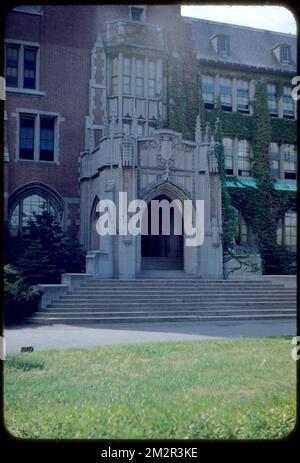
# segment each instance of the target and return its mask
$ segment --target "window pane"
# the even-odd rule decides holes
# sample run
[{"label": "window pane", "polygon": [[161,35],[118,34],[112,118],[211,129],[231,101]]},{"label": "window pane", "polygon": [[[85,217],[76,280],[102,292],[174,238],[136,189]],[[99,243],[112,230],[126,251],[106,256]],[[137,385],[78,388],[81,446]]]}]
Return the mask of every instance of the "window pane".
[{"label": "window pane", "polygon": [[295,145],[289,144],[285,144],[283,145],[284,155],[284,171],[288,173],[291,173],[295,175],[296,171],[296,154]]},{"label": "window pane", "polygon": [[42,197],[36,194],[24,198],[22,208],[22,229],[27,226],[30,220],[34,219],[35,215],[36,214],[40,214],[43,210],[47,209],[47,201]]},{"label": "window pane", "polygon": [[227,137],[224,137],[223,140],[224,151],[225,161],[225,166],[226,170],[229,169],[233,169],[233,162],[232,143],[232,139]]},{"label": "window pane", "polygon": [[19,212],[20,210],[19,205],[17,205],[13,212],[12,216],[11,214],[10,225],[10,232],[12,236],[17,236],[19,231]]},{"label": "window pane", "polygon": [[238,111],[244,112],[248,112],[249,110],[249,85],[248,81],[237,80],[237,107]]},{"label": "window pane", "polygon": [[156,78],[155,71],[155,62],[151,61],[149,61],[149,77],[150,79],[154,79]]},{"label": "window pane", "polygon": [[149,90],[148,88],[149,97],[153,98],[154,96],[155,98],[155,84],[156,84],[155,80],[151,79],[149,79]]},{"label": "window pane", "polygon": [[144,124],[138,124],[137,127],[137,133],[139,137],[142,137],[144,134]]},{"label": "window pane", "polygon": [[284,235],[285,245],[290,246],[295,246],[296,244],[296,213],[292,211],[287,211],[284,218]]},{"label": "window pane", "polygon": [[221,104],[222,106],[231,107],[232,105],[232,90],[231,79],[224,78],[220,78],[219,85],[219,89]]},{"label": "window pane", "polygon": [[128,58],[124,58],[123,61],[123,75],[128,76],[132,75],[131,74],[131,60]]},{"label": "window pane", "polygon": [[140,21],[142,20],[143,10],[142,8],[132,7],[131,8],[131,19],[134,21]]},{"label": "window pane", "polygon": [[214,98],[215,100],[214,93],[214,79],[212,76],[206,75],[202,75],[201,81],[202,85],[202,90],[203,102],[213,106],[214,103]]},{"label": "window pane", "polygon": [[149,61],[148,66],[148,78],[149,76],[148,85],[148,93],[150,98],[151,98],[155,97],[156,91],[156,75],[155,62],[151,61]]},{"label": "window pane", "polygon": [[20,159],[34,159],[34,134],[35,116],[20,116],[20,144],[19,155]]},{"label": "window pane", "polygon": [[294,105],[293,100],[291,94],[291,88],[289,87],[284,87],[283,89],[282,104],[283,112],[283,116],[289,118],[294,118]]},{"label": "window pane", "polygon": [[40,121],[40,161],[54,161],[54,118],[41,118]]},{"label": "window pane", "polygon": [[268,99],[268,103],[270,115],[271,114],[277,115],[277,103],[276,86],[272,84],[268,84],[267,87]]},{"label": "window pane", "polygon": [[271,173],[273,177],[278,178],[279,178],[279,147],[277,143],[271,143],[270,146],[271,166]]},{"label": "window pane", "polygon": [[30,88],[34,89],[36,86],[36,49],[32,48],[26,48],[25,46],[24,51],[24,84],[23,82],[24,88]]},{"label": "window pane", "polygon": [[126,76],[123,76],[123,94],[126,95],[130,95],[131,93],[131,81],[130,77]]},{"label": "window pane", "polygon": [[142,97],[144,93],[143,90],[143,85],[144,87],[143,82],[144,82],[142,78],[137,77],[136,80],[136,96],[138,97]]},{"label": "window pane", "polygon": [[238,143],[238,171],[239,175],[245,176],[249,176],[250,174],[251,167],[250,150],[250,146],[248,141],[246,140],[240,140]]},{"label": "window pane", "polygon": [[137,59],[136,62],[136,76],[139,77],[143,77],[143,60]]},{"label": "window pane", "polygon": [[18,86],[18,65],[19,47],[17,46],[10,46],[10,45],[6,47],[6,84],[7,86],[16,87]]}]

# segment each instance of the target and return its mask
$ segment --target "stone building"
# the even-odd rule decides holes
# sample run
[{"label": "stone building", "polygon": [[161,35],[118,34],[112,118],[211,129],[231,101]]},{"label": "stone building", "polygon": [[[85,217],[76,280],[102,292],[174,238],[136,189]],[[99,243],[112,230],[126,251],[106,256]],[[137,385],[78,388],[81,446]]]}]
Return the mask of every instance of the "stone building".
[{"label": "stone building", "polygon": [[[266,79],[272,136],[270,151],[274,190],[288,199],[275,215],[278,245],[291,248],[296,246],[296,108],[291,95],[291,79],[296,73],[296,37],[292,35],[182,17],[178,5],[121,5],[60,6],[24,6],[16,8],[8,14],[6,21],[6,59],[5,148],[4,154],[6,223],[11,234],[21,236],[30,217],[44,204],[57,218],[64,228],[79,237],[87,253],[87,272],[107,278],[134,278],[144,271],[158,269],[169,271],[175,269],[200,278],[223,278],[221,189],[213,142],[207,126],[201,126],[199,114],[199,98],[201,94],[208,121],[213,121],[218,98],[225,118],[223,126],[227,185],[238,213],[237,248],[242,254],[246,250],[253,262],[259,265],[255,234],[244,216],[238,193],[245,187],[257,188],[251,170],[251,127],[253,116],[251,102],[255,97],[254,75]],[[118,193],[126,191],[129,199],[141,199],[147,202],[154,199],[205,201],[205,240],[199,248],[187,248],[182,238],[174,235],[149,238],[144,236],[99,236],[96,230],[98,200],[111,198],[118,205]]]}]

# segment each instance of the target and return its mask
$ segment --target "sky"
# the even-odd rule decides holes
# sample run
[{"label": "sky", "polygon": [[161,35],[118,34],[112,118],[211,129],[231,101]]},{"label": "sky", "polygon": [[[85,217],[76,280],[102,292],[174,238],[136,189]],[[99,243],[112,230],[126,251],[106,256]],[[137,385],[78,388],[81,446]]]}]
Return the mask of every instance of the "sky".
[{"label": "sky", "polygon": [[280,32],[296,34],[296,22],[292,13],[284,7],[276,6],[225,6],[227,5],[203,6],[190,5],[181,7],[181,15],[186,16],[240,25],[258,28]]}]

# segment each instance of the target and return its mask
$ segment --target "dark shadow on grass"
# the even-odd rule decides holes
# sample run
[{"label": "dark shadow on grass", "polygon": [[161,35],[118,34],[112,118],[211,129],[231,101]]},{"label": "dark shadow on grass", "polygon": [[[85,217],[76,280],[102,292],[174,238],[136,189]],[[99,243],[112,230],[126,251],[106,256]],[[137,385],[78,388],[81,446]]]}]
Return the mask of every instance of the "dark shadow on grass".
[{"label": "dark shadow on grass", "polygon": [[16,370],[28,371],[36,369],[44,370],[44,362],[36,361],[38,360],[27,359],[23,358],[23,359],[18,358],[14,356],[11,356],[6,359],[6,365],[11,368],[18,369]]}]

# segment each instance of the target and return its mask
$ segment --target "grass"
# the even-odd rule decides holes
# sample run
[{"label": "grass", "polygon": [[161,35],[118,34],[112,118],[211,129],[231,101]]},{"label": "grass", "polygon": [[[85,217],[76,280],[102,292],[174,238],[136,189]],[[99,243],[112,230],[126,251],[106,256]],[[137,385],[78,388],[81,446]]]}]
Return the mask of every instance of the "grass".
[{"label": "grass", "polygon": [[291,357],[291,339],[282,337],[212,341],[164,343],[120,346],[103,346],[95,348],[17,354],[9,356],[5,362],[4,389],[4,407],[6,427],[10,433],[21,438],[76,439],[242,439],[283,438],[294,429],[296,414],[296,366]]}]

